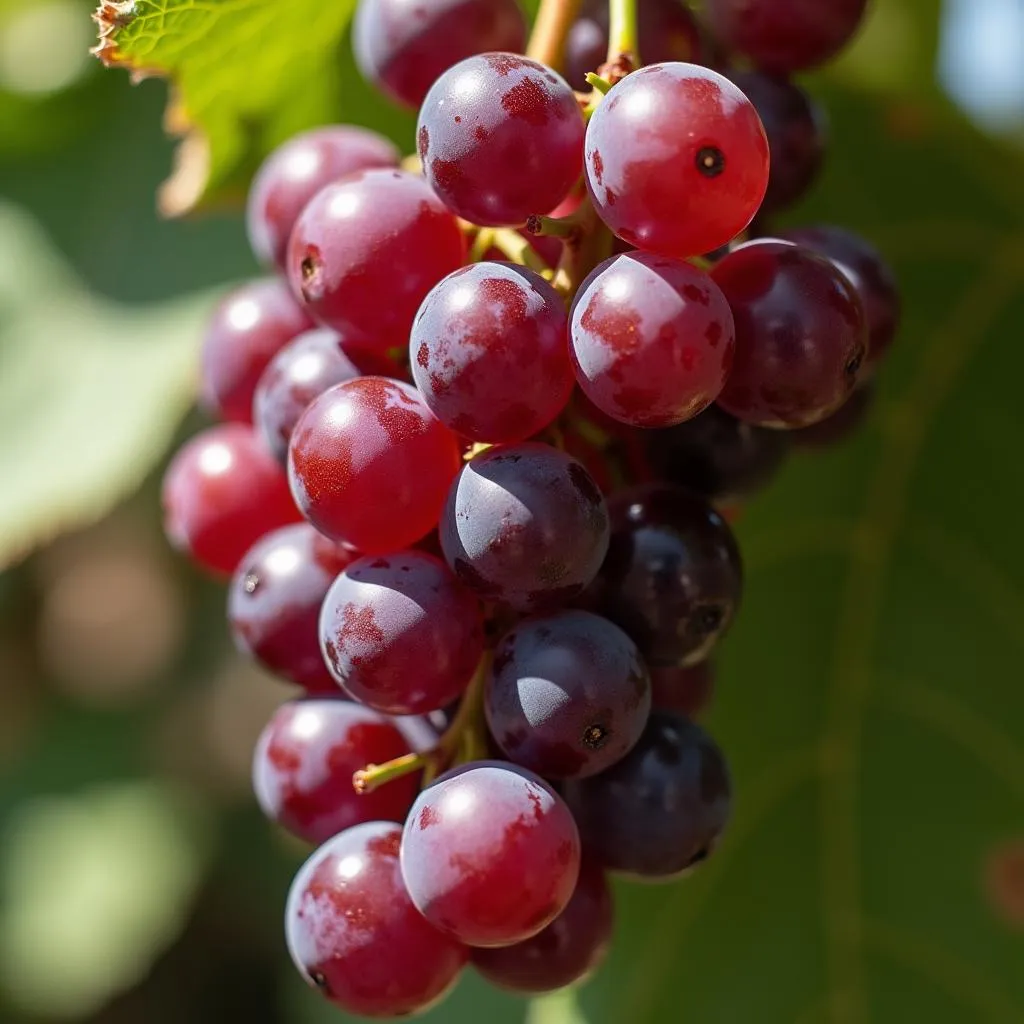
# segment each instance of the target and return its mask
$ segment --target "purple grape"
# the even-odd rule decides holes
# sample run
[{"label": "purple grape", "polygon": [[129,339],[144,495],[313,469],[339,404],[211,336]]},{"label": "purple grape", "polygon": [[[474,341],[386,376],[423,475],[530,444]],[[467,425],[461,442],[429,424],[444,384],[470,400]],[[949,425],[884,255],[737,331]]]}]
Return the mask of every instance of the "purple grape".
[{"label": "purple grape", "polygon": [[652,705],[658,710],[675,712],[696,719],[707,709],[713,693],[715,672],[711,661],[704,661],[688,667],[659,667],[651,671]]},{"label": "purple grape", "polygon": [[650,711],[651,694],[649,673],[633,641],[613,623],[585,611],[569,610],[520,622],[498,643],[486,691],[485,708],[491,734],[509,759],[547,778],[580,778],[600,772],[624,756],[638,740]]},{"label": "purple grape", "polygon": [[598,487],[581,463],[557,449],[536,442],[490,448],[464,466],[452,486],[441,521],[440,535],[445,557],[456,574],[482,597],[521,611],[539,610],[564,603],[581,592],[595,576],[607,550],[609,531],[608,509]]},{"label": "purple grape", "polygon": [[833,448],[851,439],[864,424],[870,414],[874,404],[876,393],[873,381],[866,381],[859,385],[848,401],[828,417],[808,427],[790,432],[794,446],[807,450],[821,450]]}]

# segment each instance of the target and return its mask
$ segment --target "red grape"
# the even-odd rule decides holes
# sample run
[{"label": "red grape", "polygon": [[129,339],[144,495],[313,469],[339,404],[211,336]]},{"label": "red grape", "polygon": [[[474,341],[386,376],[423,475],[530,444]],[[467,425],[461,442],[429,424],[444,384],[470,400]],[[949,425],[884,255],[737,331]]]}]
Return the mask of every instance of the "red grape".
[{"label": "red grape", "polygon": [[765,240],[743,244],[716,264],[711,274],[731,305],[736,326],[736,356],[731,373],[718,403],[733,416],[765,427],[804,427],[825,418],[848,398],[857,382],[866,356],[867,334],[862,304],[852,283],[834,264],[810,250],[785,241]]},{"label": "red grape", "polygon": [[284,268],[289,236],[303,208],[323,187],[344,176],[366,169],[397,166],[400,156],[393,143],[378,133],[352,125],[329,125],[295,135],[271,153],[257,172],[249,191],[247,207],[247,226],[250,245],[259,262]]},{"label": "red grape", "polygon": [[253,783],[258,802],[266,815],[297,836],[317,845],[351,826],[370,821],[403,822],[418,792],[418,776],[411,774],[399,777],[368,793],[358,794],[353,787],[353,774],[371,764],[380,764],[411,752],[408,744],[394,723],[373,711],[341,699],[320,697],[294,701],[281,705],[261,734],[254,754]]},{"label": "red grape", "polygon": [[305,332],[284,347],[271,361],[261,375],[253,399],[253,419],[258,431],[276,458],[286,464],[289,441],[296,422],[309,404],[332,385],[363,375],[401,376],[401,369],[385,355],[365,351],[331,329],[322,328]]},{"label": "red grape", "polygon": [[491,51],[521,52],[525,48],[526,28],[524,15],[516,0],[360,0],[355,16],[353,46],[357,64],[364,77],[393,99],[410,107],[419,107],[431,86],[440,75],[456,63],[475,54]]},{"label": "red grape", "polygon": [[312,692],[337,693],[337,687],[327,669],[319,644],[318,619],[324,596],[337,575],[358,555],[324,537],[307,523],[297,523],[276,530],[262,537],[243,557],[235,571],[228,591],[228,615],[236,646],[270,671],[291,680]]},{"label": "red grape", "polygon": [[508,945],[528,939],[549,925],[566,907],[577,882],[580,858],[579,836],[575,822],[561,798],[540,778],[504,762],[475,762],[449,772],[419,796],[404,826],[401,855],[403,876],[413,902],[430,923],[468,945],[488,947]]},{"label": "red grape", "polygon": [[644,67],[616,84],[591,117],[586,136],[586,181],[600,217],[621,239],[641,249],[682,258],[713,251],[728,242],[751,223],[765,194],[769,173],[769,150],[763,127],[752,104],[734,84],[715,72],[695,65],[674,62]]},{"label": "red grape", "polygon": [[294,427],[289,450],[289,475],[294,496],[303,514],[323,533],[367,553],[391,552],[415,543],[436,527],[449,485],[462,465],[457,438],[435,418],[413,387],[384,377],[359,377],[330,388],[311,403]]},{"label": "red grape", "polygon": [[469,440],[485,442],[521,441],[543,429],[562,411],[572,391],[573,379],[566,342],[567,319],[563,300],[541,276],[525,268],[506,263],[483,262],[457,271],[432,289],[417,314],[410,340],[410,360],[413,377],[430,408],[446,425]]},{"label": "red grape", "polygon": [[289,892],[285,921],[288,947],[298,971],[329,1000],[349,1013],[373,1017],[397,1017],[423,1011],[440,1000],[451,989],[468,957],[467,949],[432,927],[414,907],[402,878],[399,855],[402,828],[391,822],[368,822],[344,831],[319,848],[300,869]]},{"label": "red grape", "polygon": [[347,567],[330,588],[323,603],[319,631],[321,645],[333,675],[348,694],[363,704],[391,714],[418,714],[442,708],[460,696],[468,684],[483,652],[483,619],[475,597],[457,581],[443,561],[423,552],[405,551],[393,555],[361,558]]},{"label": "red grape", "polygon": [[871,412],[876,395],[873,381],[867,380],[860,383],[846,402],[837,410],[822,420],[810,426],[789,432],[794,445],[799,448],[812,451],[833,448],[851,439],[864,425]]},{"label": "red grape", "polygon": [[673,711],[694,719],[706,710],[711,698],[714,686],[714,670],[711,661],[704,661],[688,667],[660,667],[651,670],[652,696],[653,705],[657,710]]},{"label": "red grape", "polygon": [[178,451],[165,472],[162,490],[165,531],[172,544],[206,569],[223,574],[231,573],[250,547],[267,532],[300,519],[283,472],[250,428],[240,424],[223,424],[198,433]]},{"label": "red grape", "polygon": [[252,423],[253,395],[261,373],[276,353],[297,335],[313,326],[309,316],[295,300],[285,284],[275,277],[251,282],[235,290],[219,304],[206,330],[202,352],[202,402],[213,414],[224,420]]},{"label": "red grape", "polygon": [[713,31],[725,47],[749,57],[759,68],[778,73],[796,71],[819,65],[837,54],[850,40],[861,22],[868,0],[707,0],[705,6],[706,16]]},{"label": "red grape", "polygon": [[688,263],[655,254],[638,252],[613,257],[599,265],[578,289],[571,317],[571,348],[578,381],[586,396],[603,412],[621,422],[640,427],[666,427],[692,418],[710,405],[723,388],[733,357],[735,344],[732,314],[724,296],[709,276]]},{"label": "red grape", "polygon": [[457,221],[420,177],[395,170],[368,170],[326,186],[307,204],[295,224],[288,247],[287,272],[292,289],[316,320],[345,334],[362,338],[361,345],[379,350],[406,346],[413,315],[431,287],[463,263],[466,248]]},{"label": "red grape", "polygon": [[484,225],[520,224],[532,214],[547,212],[562,201],[578,178],[582,167],[584,120],[573,91],[556,72],[534,61],[509,53],[488,53],[465,60],[446,71],[431,88],[420,111],[417,131],[418,151],[428,183],[453,211],[474,223]]},{"label": "red grape", "polygon": [[471,950],[471,961],[483,977],[499,987],[526,994],[540,994],[575,984],[589,977],[603,962],[611,941],[614,922],[613,897],[603,870],[593,862],[583,860],[578,882],[568,906],[552,923],[534,937],[510,946],[486,949],[480,948]]}]

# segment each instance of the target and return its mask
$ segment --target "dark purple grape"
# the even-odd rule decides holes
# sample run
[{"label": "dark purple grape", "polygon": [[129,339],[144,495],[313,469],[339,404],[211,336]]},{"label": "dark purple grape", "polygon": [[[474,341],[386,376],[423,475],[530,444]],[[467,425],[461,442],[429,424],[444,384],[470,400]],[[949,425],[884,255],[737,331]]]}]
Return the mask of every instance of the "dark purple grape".
[{"label": "dark purple grape", "polygon": [[563,794],[578,824],[586,853],[611,871],[655,881],[674,879],[706,858],[715,848],[731,814],[731,784],[726,760],[716,743],[705,731],[681,715],[655,710],[644,733],[629,755],[604,773],[591,778],[564,783]]},{"label": "dark purple grape", "polygon": [[392,142],[375,132],[352,125],[329,125],[295,135],[271,153],[257,172],[249,191],[247,207],[247,226],[250,245],[259,262],[284,269],[288,239],[299,214],[310,199],[325,186],[346,175],[371,168],[396,167],[401,156]]},{"label": "dark purple grape", "polygon": [[587,604],[619,625],[632,637],[650,667],[693,664],[705,658],[731,625],[741,599],[743,577],[741,558],[732,531],[724,519],[699,496],[673,486],[652,484],[619,493],[611,499],[612,535],[607,555]]},{"label": "dark purple grape", "polygon": [[492,736],[510,760],[548,778],[581,778],[602,771],[625,755],[638,740],[650,712],[651,696],[649,673],[633,641],[613,623],[585,611],[569,610],[521,621],[497,645],[485,697],[485,711]]},{"label": "dark purple grape", "polygon": [[770,239],[743,244],[715,265],[711,274],[726,296],[733,311],[736,329],[736,354],[731,374],[717,402],[733,416],[762,426],[791,428],[806,426],[825,418],[849,397],[861,376],[867,352],[867,334],[863,307],[855,288],[836,265],[809,249],[787,242]]},{"label": "dark purple grape", "polygon": [[820,450],[833,448],[849,440],[864,424],[871,412],[875,398],[875,388],[872,380],[860,384],[847,402],[825,419],[808,427],[790,432],[793,443],[798,448],[810,450]]},{"label": "dark purple grape", "polygon": [[366,374],[374,374],[387,377],[401,377],[401,370],[393,361],[378,353],[364,351],[333,330],[322,328],[306,332],[293,340],[277,353],[260,376],[253,399],[253,421],[262,438],[279,462],[285,465],[292,430],[307,406],[332,385]]},{"label": "dark purple grape", "polygon": [[767,71],[786,73],[820,65],[836,55],[847,45],[859,26],[866,8],[867,0],[706,0],[705,13],[712,30],[726,48],[749,57],[755,65]]},{"label": "dark purple grape", "polygon": [[540,610],[564,603],[581,592],[595,576],[607,550],[609,531],[608,511],[602,493],[581,463],[557,449],[536,442],[490,448],[464,466],[452,486],[441,520],[440,535],[445,557],[456,574],[482,597],[522,611]]},{"label": "dark purple grape", "polygon": [[842,228],[824,225],[792,229],[781,233],[779,237],[812,249],[837,265],[853,284],[863,304],[869,337],[868,364],[874,366],[889,348],[897,332],[901,315],[901,300],[898,283],[895,276],[878,251],[865,239]]},{"label": "dark purple grape", "polygon": [[[682,0],[638,0],[637,7],[639,57],[645,65],[672,61],[706,64],[708,56],[696,17]],[[589,88],[586,78],[587,72],[597,72],[599,67],[606,62],[608,49],[609,7],[607,0],[588,0],[567,34],[564,61],[566,78],[574,89],[585,90]]]},{"label": "dark purple grape", "polygon": [[770,170],[768,188],[758,215],[764,215],[789,208],[805,196],[819,175],[824,158],[827,139],[827,124],[824,111],[802,88],[784,78],[755,71],[734,73],[731,77],[753,103],[761,119],[768,139],[770,154]]},{"label": "dark purple grape", "polygon": [[417,133],[418,151],[428,183],[452,211],[479,225],[519,225],[531,215],[547,212],[564,200],[582,172],[584,121],[577,99],[565,81],[548,67],[512,53],[488,53],[465,60],[451,68],[433,84],[420,110]]},{"label": "dark purple grape", "polygon": [[704,661],[688,667],[662,667],[651,670],[652,696],[652,706],[658,710],[675,712],[696,719],[707,709],[713,693],[715,672],[711,661]]},{"label": "dark purple grape", "polygon": [[516,0],[360,0],[354,20],[353,47],[357,64],[363,76],[395,101],[413,108],[419,107],[431,86],[447,69],[466,58],[489,51],[521,52],[525,48],[526,26],[524,15]]},{"label": "dark purple grape", "polygon": [[597,864],[586,860],[582,863],[576,888],[567,907],[550,925],[531,939],[507,947],[471,950],[471,961],[483,977],[498,987],[525,994],[538,994],[555,990],[583,981],[598,968],[606,956],[612,937],[614,922],[613,896],[604,872]]},{"label": "dark purple grape", "polygon": [[318,620],[323,599],[335,578],[359,554],[327,539],[308,524],[300,523],[278,529],[260,539],[246,554],[235,571],[228,592],[228,616],[236,647],[270,671],[294,682],[315,693],[339,693],[338,688],[327,669],[319,644]]},{"label": "dark purple grape", "polygon": [[647,458],[656,478],[684,487],[717,502],[733,501],[751,496],[770,484],[785,461],[790,445],[788,433],[764,428],[738,420],[714,404],[694,420],[648,435]]}]

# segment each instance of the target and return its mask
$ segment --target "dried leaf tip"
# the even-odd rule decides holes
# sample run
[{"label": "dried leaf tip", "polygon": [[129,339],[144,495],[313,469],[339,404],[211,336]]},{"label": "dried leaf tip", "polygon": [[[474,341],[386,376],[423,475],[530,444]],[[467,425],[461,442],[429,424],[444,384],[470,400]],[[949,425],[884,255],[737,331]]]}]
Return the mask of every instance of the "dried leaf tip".
[{"label": "dried leaf tip", "polygon": [[99,27],[99,43],[89,51],[108,66],[113,66],[121,62],[117,44],[113,37],[116,32],[128,26],[137,14],[137,5],[135,0],[124,0],[120,2],[113,0],[104,0],[92,16]]}]

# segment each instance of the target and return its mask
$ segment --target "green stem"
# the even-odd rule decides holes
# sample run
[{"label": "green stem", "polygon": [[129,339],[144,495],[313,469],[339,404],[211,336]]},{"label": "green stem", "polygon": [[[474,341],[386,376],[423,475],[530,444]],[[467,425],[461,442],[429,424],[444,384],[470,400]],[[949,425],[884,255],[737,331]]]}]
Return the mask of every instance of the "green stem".
[{"label": "green stem", "polygon": [[[497,228],[493,229],[482,229],[480,235],[488,234],[488,244],[484,247],[483,252],[488,248],[496,248],[511,262],[525,266],[539,273],[548,269],[547,265],[522,234],[512,228]],[[482,257],[482,253],[474,258],[478,260]],[[477,249],[474,244],[474,254]]]},{"label": "green stem", "polygon": [[584,79],[598,92],[603,95],[608,93],[612,87],[612,83],[599,75],[595,72],[588,72]]},{"label": "green stem", "polygon": [[609,0],[609,13],[610,17],[609,40],[607,59],[610,64],[616,64],[624,54],[628,56],[633,67],[640,67],[640,55],[638,45],[637,14],[637,0]]},{"label": "green stem", "polygon": [[433,751],[429,754],[411,753],[389,761],[381,765],[371,764],[353,774],[353,788],[361,795],[371,792],[383,784],[427,767],[430,762]]},{"label": "green stem", "polygon": [[579,11],[582,0],[541,0],[540,5],[526,51],[527,56],[556,70],[560,70],[566,36]]}]

